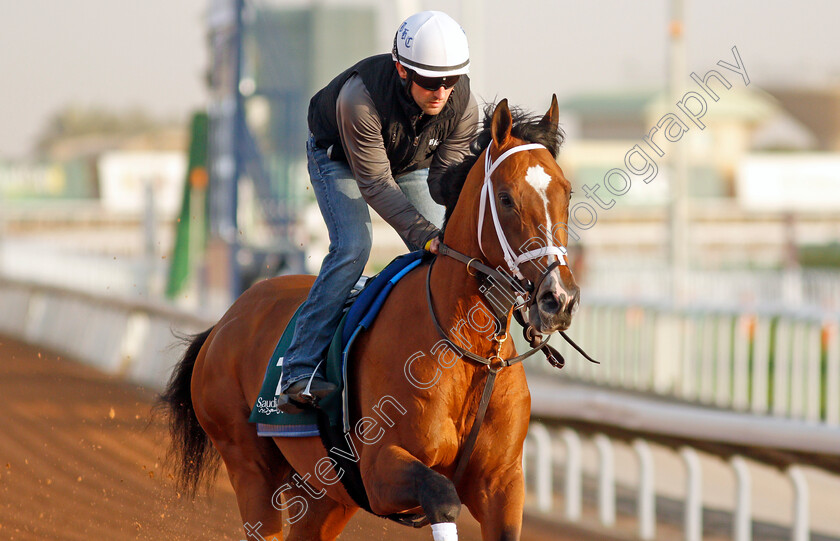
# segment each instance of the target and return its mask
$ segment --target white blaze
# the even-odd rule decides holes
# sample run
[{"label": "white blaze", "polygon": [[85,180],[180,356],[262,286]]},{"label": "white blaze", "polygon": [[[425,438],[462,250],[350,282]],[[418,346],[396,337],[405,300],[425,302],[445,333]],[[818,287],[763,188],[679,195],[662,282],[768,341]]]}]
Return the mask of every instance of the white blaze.
[{"label": "white blaze", "polygon": [[545,211],[547,236],[546,240],[546,246],[553,246],[552,239],[547,237],[551,234],[553,225],[549,213],[547,190],[552,178],[540,165],[536,165],[528,168],[525,179],[528,184],[534,188],[543,201]]}]

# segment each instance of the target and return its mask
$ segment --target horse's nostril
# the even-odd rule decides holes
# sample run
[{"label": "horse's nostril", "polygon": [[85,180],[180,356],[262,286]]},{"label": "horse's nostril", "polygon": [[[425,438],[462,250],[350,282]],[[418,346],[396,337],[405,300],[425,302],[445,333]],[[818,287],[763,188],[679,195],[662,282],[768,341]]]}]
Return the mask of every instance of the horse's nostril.
[{"label": "horse's nostril", "polygon": [[547,313],[555,313],[559,310],[561,305],[558,298],[554,293],[550,291],[546,291],[540,296],[539,301],[539,305],[540,309]]}]

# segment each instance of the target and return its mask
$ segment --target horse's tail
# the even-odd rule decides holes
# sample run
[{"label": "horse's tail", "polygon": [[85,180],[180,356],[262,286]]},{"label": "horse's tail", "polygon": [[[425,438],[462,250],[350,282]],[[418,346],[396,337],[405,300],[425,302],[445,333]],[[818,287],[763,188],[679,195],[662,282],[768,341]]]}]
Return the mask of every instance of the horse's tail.
[{"label": "horse's tail", "polygon": [[178,488],[190,497],[195,495],[202,481],[212,481],[220,465],[220,457],[197,419],[192,401],[191,390],[191,381],[195,363],[201,348],[214,328],[209,329],[196,335],[188,335],[180,338],[188,345],[183,356],[174,369],[164,392],[159,396],[157,406],[164,411],[167,416],[171,440],[168,456],[174,463]]}]

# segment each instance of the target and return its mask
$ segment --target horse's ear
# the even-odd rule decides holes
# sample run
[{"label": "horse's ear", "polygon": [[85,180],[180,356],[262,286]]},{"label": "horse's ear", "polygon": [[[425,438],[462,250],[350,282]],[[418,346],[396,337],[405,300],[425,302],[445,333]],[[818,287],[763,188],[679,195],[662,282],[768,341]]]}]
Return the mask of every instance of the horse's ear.
[{"label": "horse's ear", "polygon": [[541,120],[541,124],[553,127],[558,125],[559,119],[559,107],[556,95],[557,94],[553,94],[550,107],[546,114]]},{"label": "horse's ear", "polygon": [[503,99],[496,107],[493,114],[491,124],[491,132],[493,140],[499,148],[507,142],[510,137],[512,125],[512,118],[507,99]]}]

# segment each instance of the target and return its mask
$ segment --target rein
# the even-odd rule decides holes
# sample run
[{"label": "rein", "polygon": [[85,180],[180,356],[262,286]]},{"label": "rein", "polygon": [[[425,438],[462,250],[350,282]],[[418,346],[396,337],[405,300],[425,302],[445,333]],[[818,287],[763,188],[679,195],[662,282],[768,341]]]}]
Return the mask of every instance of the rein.
[{"label": "rein", "polygon": [[[546,346],[549,338],[547,337],[541,341],[529,351],[525,353],[510,359],[502,359],[499,355],[499,351],[488,359],[475,354],[450,340],[447,334],[441,326],[438,320],[434,310],[430,281],[431,281],[431,273],[435,260],[431,261],[427,275],[426,286],[427,301],[431,317],[434,324],[439,333],[464,357],[483,365],[487,366],[493,371],[497,372],[503,368],[508,367],[523,361]],[[500,346],[507,338],[507,333],[504,331],[495,335],[493,339]],[[499,363],[494,363],[492,359],[497,359]]]},{"label": "rein", "polygon": [[[542,350],[550,364],[559,369],[563,367],[565,362],[561,354],[548,345],[549,336],[539,339],[541,335],[525,324],[521,311],[514,308],[513,312],[518,322],[523,325],[524,334],[533,349],[512,358],[504,360],[501,356],[501,349],[508,336],[506,330],[510,319],[505,317],[504,326],[498,321],[502,332],[493,336],[495,344],[495,354],[486,359],[460,346],[451,339],[441,326],[434,309],[431,287],[431,272],[436,259],[432,259],[426,276],[426,294],[429,313],[437,331],[463,357],[487,367],[488,371],[475,419],[462,449],[452,479],[453,483],[457,486],[465,473],[490,403],[498,372],[504,368],[520,363],[537,352]],[[457,260],[465,264],[469,274],[469,269],[473,268],[485,275],[501,278],[510,283],[509,277],[441,243],[439,253]],[[423,515],[411,518],[396,518],[398,522],[415,527],[421,527],[429,523],[428,519]],[[590,362],[599,363],[588,355],[561,330],[560,335]],[[558,265],[551,265],[546,273],[550,272]]]},{"label": "rein", "polygon": [[[521,297],[520,293],[523,288],[519,283],[508,275],[486,265],[476,258],[472,258],[447,246],[441,242],[439,248],[439,254],[455,259],[465,264],[470,275],[477,276],[470,271],[471,268],[484,275],[493,278],[500,283],[507,283],[517,297],[517,303],[514,307],[513,316],[523,328],[523,337],[528,341],[532,348],[540,349],[544,347],[553,351],[560,364],[556,364],[550,357],[548,361],[557,368],[562,368],[565,364],[561,355],[547,344],[548,338],[540,342],[538,338],[542,335],[525,321],[523,314],[524,309],[530,308],[536,301],[533,297],[526,302]],[[557,333],[589,362],[600,365],[600,362],[592,358],[563,331]],[[550,272],[560,264],[556,262],[547,268],[536,285],[525,290],[537,291],[541,283]],[[433,320],[442,334],[443,332],[438,323],[430,304]],[[471,352],[465,350],[464,356],[470,358]],[[427,292],[427,298],[431,295]]]},{"label": "rein", "polygon": [[[475,446],[479,432],[489,405],[497,374],[502,369],[521,362],[548,345],[548,337],[546,337],[529,351],[510,359],[502,359],[501,354],[501,349],[508,336],[505,330],[509,321],[505,320],[505,325],[500,333],[494,335],[493,340],[495,344],[495,354],[488,359],[475,354],[452,341],[441,326],[435,313],[431,290],[431,274],[435,259],[429,265],[426,283],[426,293],[429,312],[436,328],[441,336],[464,357],[487,367],[488,372],[475,420],[460,455],[452,481],[457,486],[465,471]],[[490,271],[497,272],[483,265],[478,264]]]}]

